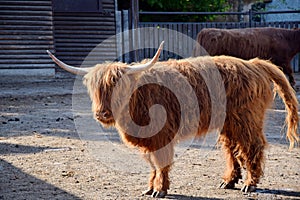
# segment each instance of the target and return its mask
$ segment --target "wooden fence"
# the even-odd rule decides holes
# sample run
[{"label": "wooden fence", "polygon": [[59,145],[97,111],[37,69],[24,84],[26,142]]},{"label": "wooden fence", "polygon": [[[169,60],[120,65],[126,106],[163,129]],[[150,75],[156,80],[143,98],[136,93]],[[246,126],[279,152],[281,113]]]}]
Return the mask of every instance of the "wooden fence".
[{"label": "wooden fence", "polygon": [[[278,22],[217,22],[197,23],[177,22],[179,23],[171,22],[138,22],[136,29],[126,29],[126,26],[130,27],[130,21],[128,15],[127,11],[116,15],[120,17],[120,22],[123,22],[122,28],[117,29],[117,33],[121,33],[119,39],[120,42],[117,42],[118,55],[122,57],[121,61],[128,62],[139,61],[146,58],[151,58],[154,54],[161,41],[165,40],[164,49],[161,56],[161,60],[166,60],[170,58],[179,59],[177,58],[191,57],[197,34],[204,28],[215,28],[230,29],[237,28],[260,27],[274,27],[290,29],[295,28],[300,28],[300,21]],[[299,54],[293,59],[292,64],[295,72],[299,72]],[[129,22],[124,23],[127,19]]]}]

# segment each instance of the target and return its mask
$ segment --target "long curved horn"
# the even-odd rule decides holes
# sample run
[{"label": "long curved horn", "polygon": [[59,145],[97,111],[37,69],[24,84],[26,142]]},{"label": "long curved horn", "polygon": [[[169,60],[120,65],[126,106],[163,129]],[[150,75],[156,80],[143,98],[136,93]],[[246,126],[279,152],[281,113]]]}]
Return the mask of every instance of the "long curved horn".
[{"label": "long curved horn", "polygon": [[93,67],[85,68],[80,68],[71,66],[64,63],[57,58],[48,50],[47,51],[47,52],[53,61],[59,66],[63,69],[73,74],[79,75],[83,75],[82,76],[88,73]]},{"label": "long curved horn", "polygon": [[158,60],[161,52],[163,48],[164,41],[162,41],[154,57],[148,62],[144,64],[135,65],[133,66],[128,66],[128,72],[126,73],[131,74],[138,73],[146,70],[151,68]]}]

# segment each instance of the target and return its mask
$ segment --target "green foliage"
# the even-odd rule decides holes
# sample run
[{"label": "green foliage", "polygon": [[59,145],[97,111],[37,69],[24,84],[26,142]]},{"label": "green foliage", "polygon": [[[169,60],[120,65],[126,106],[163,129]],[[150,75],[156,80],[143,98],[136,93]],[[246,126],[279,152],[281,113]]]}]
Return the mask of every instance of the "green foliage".
[{"label": "green foliage", "polygon": [[[229,10],[230,7],[227,0],[140,0],[140,10],[145,11],[156,11],[177,12],[221,12]],[[167,16],[142,16],[142,21],[179,21],[204,21],[213,20],[214,16],[194,15],[190,16],[180,15],[172,16],[173,17]]]}]

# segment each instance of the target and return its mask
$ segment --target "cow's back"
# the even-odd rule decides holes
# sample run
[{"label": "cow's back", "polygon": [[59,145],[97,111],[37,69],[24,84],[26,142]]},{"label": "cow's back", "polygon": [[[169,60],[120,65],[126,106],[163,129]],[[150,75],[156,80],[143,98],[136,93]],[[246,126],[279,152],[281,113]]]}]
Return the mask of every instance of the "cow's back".
[{"label": "cow's back", "polygon": [[[270,44],[272,44],[272,38],[267,30],[262,32],[263,29],[249,29],[251,28],[243,29],[215,29],[204,29],[199,33],[197,37],[197,41],[207,52],[210,56],[223,55],[227,55],[236,57],[248,60],[249,59],[257,57],[265,59],[270,59],[269,50],[271,49]],[[200,47],[199,46],[197,51],[196,49],[193,56],[204,55],[203,51],[199,51]]]}]

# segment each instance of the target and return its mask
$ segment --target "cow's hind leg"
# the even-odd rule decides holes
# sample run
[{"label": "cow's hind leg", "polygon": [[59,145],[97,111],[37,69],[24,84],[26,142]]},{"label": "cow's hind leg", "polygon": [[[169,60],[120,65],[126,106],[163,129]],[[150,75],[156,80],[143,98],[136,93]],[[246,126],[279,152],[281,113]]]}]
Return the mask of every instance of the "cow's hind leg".
[{"label": "cow's hind leg", "polygon": [[225,189],[232,189],[234,188],[236,183],[242,178],[241,171],[241,166],[238,157],[237,159],[238,153],[238,146],[234,143],[231,142],[225,135],[226,134],[221,134],[219,139],[223,144],[223,148],[226,158],[226,170],[223,177],[223,180],[219,187]]},{"label": "cow's hind leg", "polygon": [[260,178],[263,174],[264,156],[264,149],[266,145],[266,141],[257,141],[251,145],[249,150],[244,156],[245,162],[246,164],[247,176],[241,191],[246,192],[251,192],[255,191]]},{"label": "cow's hind leg", "polygon": [[[291,67],[290,63],[285,64],[287,65],[282,65],[283,71],[288,77],[289,79],[289,81],[292,87],[294,88],[296,84],[293,73],[292,66]],[[278,66],[280,66],[279,64]]]}]

